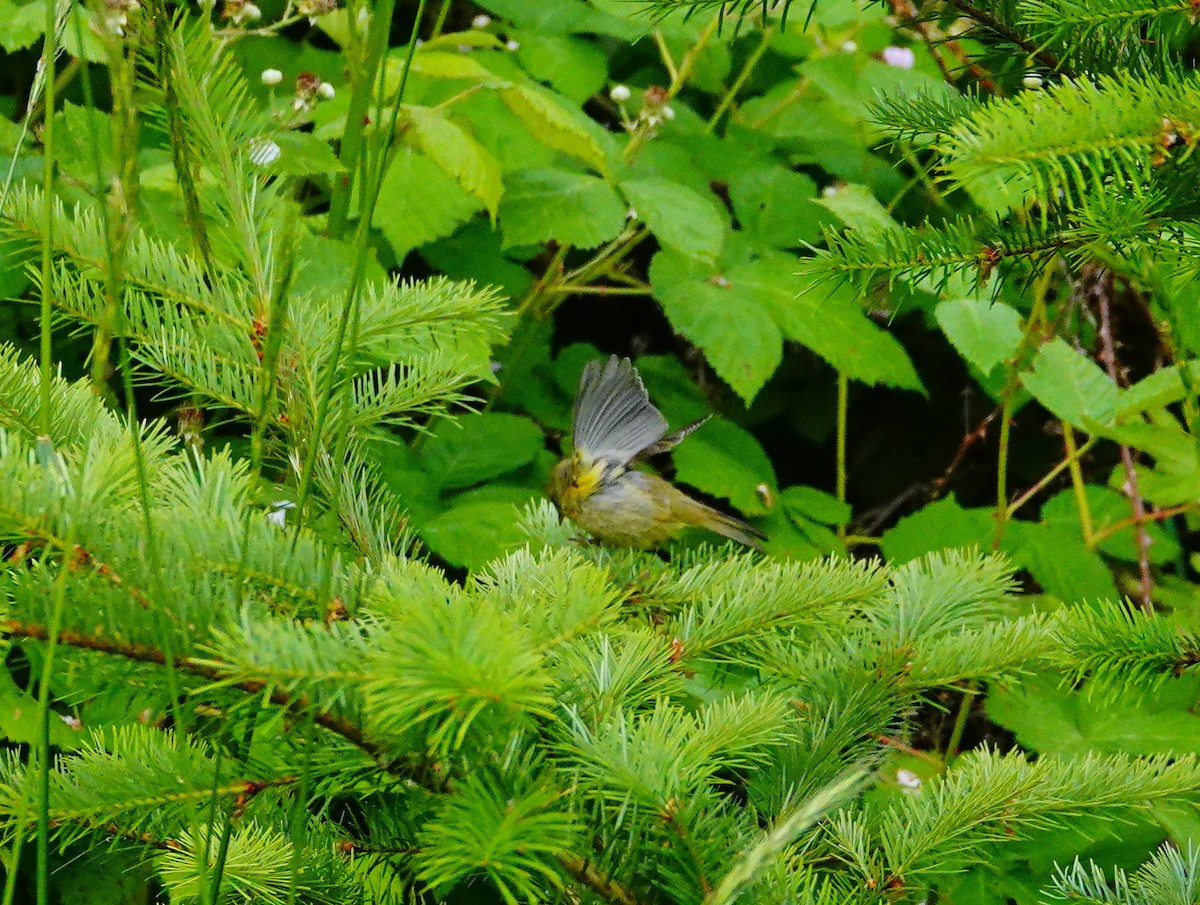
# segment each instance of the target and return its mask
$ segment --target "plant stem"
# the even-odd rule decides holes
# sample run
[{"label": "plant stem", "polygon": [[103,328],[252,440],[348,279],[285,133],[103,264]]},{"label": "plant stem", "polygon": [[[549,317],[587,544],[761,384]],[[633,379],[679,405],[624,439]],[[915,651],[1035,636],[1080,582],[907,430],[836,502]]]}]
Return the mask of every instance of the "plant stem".
[{"label": "plant stem", "polygon": [[1070,454],[1049,471],[1045,476],[1027,490],[1008,507],[1006,513],[1006,519],[1011,519],[1013,515],[1038,493],[1044,489],[1059,475],[1081,457],[1087,454],[1096,443],[1096,438],[1091,438],[1078,448],[1074,454]]},{"label": "plant stem", "polygon": [[712,133],[721,118],[733,103],[736,97],[752,74],[754,69],[769,47],[774,34],[774,27],[770,26],[763,30],[759,43],[746,61],[735,80],[725,94],[705,126],[705,133]]},{"label": "plant stem", "polygon": [[[846,461],[849,377],[839,371],[837,383],[836,474],[836,497],[839,502],[845,503],[847,486]],[[838,526],[837,534],[840,539],[845,541],[847,527],[844,523]]]},{"label": "plant stem", "polygon": [[1067,451],[1067,460],[1074,492],[1080,517],[1081,527],[1086,545],[1090,548],[1094,548],[1093,523],[1086,491],[1086,487],[1079,462],[1080,454],[1076,446],[1073,429],[1071,425],[1063,420],[1062,425],[1065,446]]}]

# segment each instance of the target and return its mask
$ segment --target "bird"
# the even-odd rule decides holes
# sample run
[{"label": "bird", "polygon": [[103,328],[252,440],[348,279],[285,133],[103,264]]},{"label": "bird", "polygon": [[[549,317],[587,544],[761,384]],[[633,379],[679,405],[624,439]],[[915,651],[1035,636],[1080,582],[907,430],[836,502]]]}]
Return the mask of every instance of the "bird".
[{"label": "bird", "polygon": [[585,365],[572,415],[572,450],[552,469],[547,492],[561,514],[602,543],[613,546],[641,549],[658,547],[687,527],[699,527],[761,551],[762,534],[749,524],[692,498],[662,477],[635,467],[645,459],[672,449],[707,421],[706,417],[669,434],[667,420],[651,402],[639,374],[630,360],[613,355],[606,361],[594,360]]}]

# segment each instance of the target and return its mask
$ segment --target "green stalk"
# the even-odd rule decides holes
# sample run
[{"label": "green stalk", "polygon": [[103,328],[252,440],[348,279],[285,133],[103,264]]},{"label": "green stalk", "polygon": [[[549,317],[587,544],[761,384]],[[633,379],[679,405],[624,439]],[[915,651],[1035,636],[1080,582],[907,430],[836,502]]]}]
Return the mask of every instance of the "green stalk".
[{"label": "green stalk", "polygon": [[[848,377],[839,371],[837,386],[836,459],[836,498],[843,504],[846,500],[847,478],[847,433],[848,411]],[[846,537],[846,524],[838,525],[838,537],[844,541]]]},{"label": "green stalk", "polygon": [[[293,539],[293,546],[298,539],[305,506],[309,495],[322,432],[328,416],[330,405],[339,385],[339,372],[343,348],[350,325],[355,316],[358,295],[365,275],[368,252],[367,239],[382,180],[384,155],[380,153],[377,157],[380,168],[374,185],[362,193],[362,208],[355,237],[356,258],[334,340],[334,345],[317,404],[317,410],[303,461],[296,511],[296,533]],[[420,0],[407,48],[406,62],[393,108],[392,122],[394,126],[405,91],[421,23],[428,0]],[[392,0],[384,0],[382,7],[391,8]],[[394,130],[379,139],[385,143]]]}]

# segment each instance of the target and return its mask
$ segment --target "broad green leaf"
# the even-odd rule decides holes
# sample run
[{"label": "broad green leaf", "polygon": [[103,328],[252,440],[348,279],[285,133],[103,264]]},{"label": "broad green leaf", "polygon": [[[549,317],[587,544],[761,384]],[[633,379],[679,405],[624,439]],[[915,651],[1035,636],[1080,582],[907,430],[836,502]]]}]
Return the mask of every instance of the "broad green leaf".
[{"label": "broad green leaf", "polygon": [[821,228],[832,219],[815,203],[816,183],[807,175],[778,166],[771,166],[742,171],[735,174],[729,186],[729,195],[742,232],[759,244],[779,249],[794,248],[817,240],[821,234]]},{"label": "broad green leaf", "polygon": [[898,228],[898,224],[878,200],[866,185],[842,185],[833,192],[816,199],[816,203],[826,208],[834,214],[848,227],[864,237],[870,238],[879,236],[886,231]]},{"label": "broad green leaf", "polygon": [[553,35],[535,31],[518,32],[514,37],[519,43],[518,57],[523,67],[538,80],[544,81],[573,102],[581,104],[603,89],[608,77],[607,58],[602,48],[584,39],[568,36]]},{"label": "broad green leaf", "polygon": [[1099,553],[1087,547],[1078,524],[1012,521],[1007,524],[1001,547],[1018,565],[1026,568],[1046,592],[1068,603],[1086,600],[1117,599],[1118,592],[1111,573]]},{"label": "broad green leaf", "polygon": [[1118,409],[1120,390],[1096,363],[1059,337],[1041,347],[1033,362],[1032,370],[1021,375],[1024,386],[1049,412],[1077,428],[1088,430],[1083,420],[1086,416],[1102,424],[1111,424]]},{"label": "broad green leaf", "polygon": [[661,179],[632,179],[621,181],[620,186],[639,218],[644,221],[661,244],[693,257],[713,258],[720,253],[724,243],[725,223],[713,199],[700,194],[681,184]]},{"label": "broad green leaf", "polygon": [[789,513],[797,514],[816,522],[827,525],[839,525],[847,523],[851,516],[851,508],[848,504],[825,492],[813,487],[796,485],[785,488],[780,495],[780,500]]},{"label": "broad green leaf", "polygon": [[545,444],[541,432],[531,420],[513,415],[494,413],[484,413],[466,416],[454,421],[443,421],[438,427],[436,434],[426,442],[419,452],[424,467],[436,484],[445,490],[469,487],[480,482],[514,471],[532,462]]},{"label": "broad green leaf", "polygon": [[428,107],[413,106],[406,108],[412,139],[417,146],[465,189],[480,200],[494,218],[504,188],[500,166],[493,156],[485,149],[461,126]]},{"label": "broad green leaf", "polygon": [[384,179],[372,223],[381,230],[391,244],[398,258],[403,258],[411,248],[448,235],[479,210],[480,204],[429,158],[409,148],[399,148]]},{"label": "broad green leaf", "polygon": [[1118,416],[1124,417],[1173,404],[1191,396],[1200,395],[1200,361],[1191,361],[1181,365],[1173,365],[1161,368],[1126,389],[1121,395]]},{"label": "broad green leaf", "polygon": [[680,444],[673,453],[677,479],[712,496],[729,499],[736,508],[747,515],[761,515],[768,511],[760,487],[764,488],[769,496],[774,495],[775,477],[771,462],[754,436],[734,423],[720,418],[713,418]]},{"label": "broad green leaf", "polygon": [[548,146],[586,163],[597,171],[603,172],[606,167],[605,153],[600,145],[574,114],[565,108],[547,92],[527,85],[511,85],[500,89],[499,94],[504,103],[524,122],[537,140]]},{"label": "broad green leaf", "polygon": [[493,560],[524,544],[528,538],[518,527],[522,509],[514,502],[492,501],[474,501],[452,505],[422,525],[419,532],[421,539],[436,553],[449,562],[476,572]]},{"label": "broad green leaf", "polygon": [[1200,749],[1200,714],[1195,713],[1195,703],[1200,693],[1200,675],[1181,676],[1147,694],[1133,689],[1078,689],[1064,686],[1057,675],[1045,675],[1026,680],[1017,686],[991,689],[986,704],[989,717],[1014,732],[1024,745],[1040,753],[1074,757],[1098,753],[1127,753],[1143,755],[1171,755]]},{"label": "broad green leaf", "polygon": [[772,317],[752,294],[734,284],[709,263],[667,249],[655,256],[650,269],[651,288],[673,328],[701,348],[715,371],[748,403],[752,400],[778,366],[782,358],[782,336]]},{"label": "broad green leaf", "polygon": [[520,170],[509,177],[508,186],[500,205],[500,223],[503,230],[505,247],[539,244],[550,241],[583,249],[593,248],[615,237],[626,223],[626,207],[613,187],[599,177],[554,169]]},{"label": "broad green leaf", "polygon": [[[1112,525],[1129,519],[1132,514],[1130,499],[1113,488],[1090,484],[1084,487],[1094,531],[1102,531]],[[1075,494],[1072,489],[1065,489],[1043,504],[1040,515],[1043,523],[1068,525],[1079,531],[1080,517]],[[1149,552],[1150,561],[1155,564],[1173,562],[1180,553],[1179,543],[1157,522],[1148,522],[1144,527],[1151,541]],[[1131,524],[1105,540],[1099,547],[1104,554],[1135,564],[1138,560],[1136,533]]]},{"label": "broad green leaf", "polygon": [[827,284],[818,284],[794,272],[800,261],[789,255],[777,254],[731,270],[727,277],[733,284],[742,286],[771,313],[787,338],[801,343],[849,378],[868,385],[880,384],[924,392],[924,388],[905,349],[892,334],[875,324],[862,309],[854,289],[848,283],[833,288]]},{"label": "broad green leaf", "polygon": [[983,375],[988,376],[996,366],[1012,358],[1018,350],[1023,335],[1018,311],[1005,304],[981,299],[955,299],[939,303],[934,312],[939,325],[951,343],[963,358]]},{"label": "broad green leaf", "polygon": [[651,24],[648,18],[642,23],[630,17],[626,0],[616,3],[603,0],[589,4],[575,0],[483,0],[478,5],[524,29],[551,34],[591,33],[608,35],[626,40],[633,40],[649,28]]},{"label": "broad green leaf", "polygon": [[345,168],[326,142],[309,133],[293,131],[281,131],[268,137],[281,149],[279,157],[264,168],[267,172],[299,176],[335,174],[343,172]]},{"label": "broad green leaf", "polygon": [[962,508],[952,494],[926,506],[901,520],[883,534],[881,548],[888,561],[897,564],[903,563],[935,550],[959,547],[972,547],[986,549],[995,533],[995,521],[991,510]]},{"label": "broad green leaf", "polygon": [[[413,72],[432,78],[453,79],[486,82],[496,78],[491,71],[469,56],[461,53],[430,51],[426,50],[415,54],[413,60]],[[391,58],[388,62],[387,78],[389,90],[396,90],[403,71],[403,59]],[[395,85],[390,84],[394,79]]]}]

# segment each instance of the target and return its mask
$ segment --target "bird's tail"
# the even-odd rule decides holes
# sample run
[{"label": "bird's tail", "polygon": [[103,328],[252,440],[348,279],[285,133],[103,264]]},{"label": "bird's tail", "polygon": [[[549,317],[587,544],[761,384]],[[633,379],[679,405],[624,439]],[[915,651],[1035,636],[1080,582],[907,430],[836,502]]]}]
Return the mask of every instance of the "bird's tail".
[{"label": "bird's tail", "polygon": [[763,549],[762,542],[766,539],[765,535],[753,526],[742,520],[724,513],[692,499],[696,506],[694,524],[759,551]]}]

